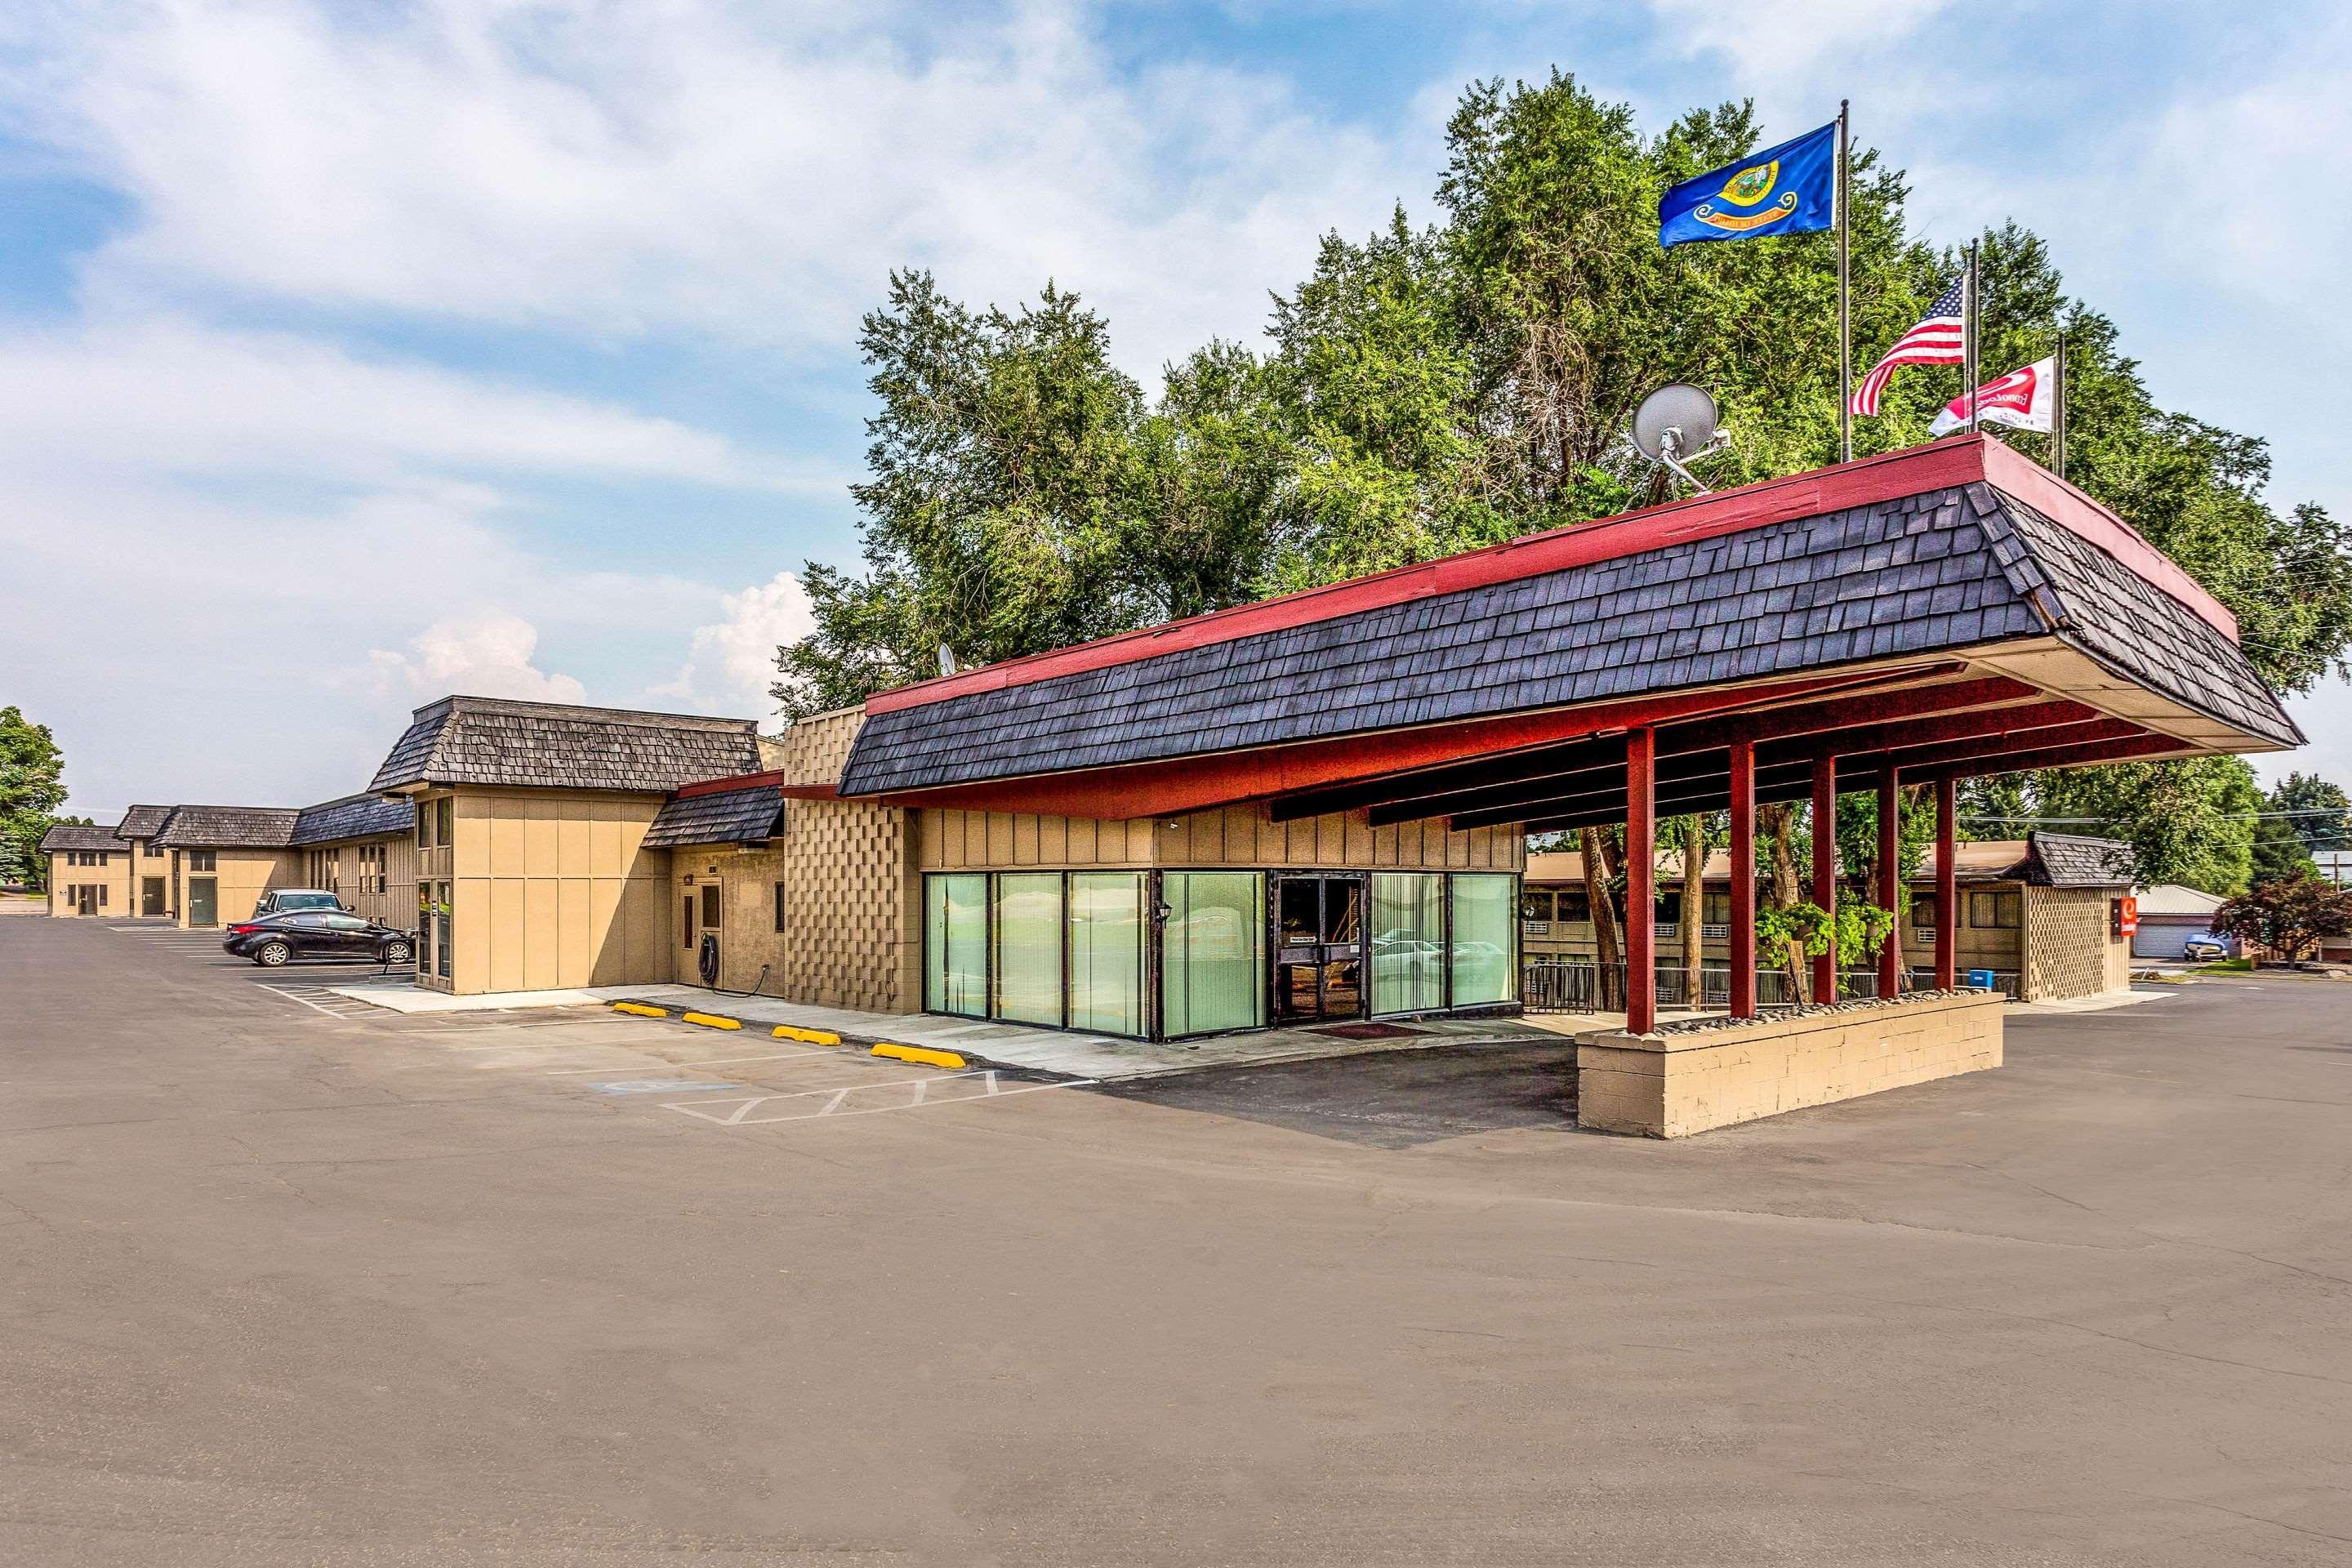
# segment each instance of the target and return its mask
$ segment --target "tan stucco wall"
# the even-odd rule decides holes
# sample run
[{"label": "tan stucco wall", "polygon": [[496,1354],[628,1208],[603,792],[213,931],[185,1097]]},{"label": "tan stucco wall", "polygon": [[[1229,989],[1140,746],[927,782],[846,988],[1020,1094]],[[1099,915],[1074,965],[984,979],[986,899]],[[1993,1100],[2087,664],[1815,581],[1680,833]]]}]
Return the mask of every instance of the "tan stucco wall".
[{"label": "tan stucco wall", "polygon": [[1677,1136],[2001,1065],[2003,998],[1979,993],[1874,1005],[1682,1035],[1631,1036],[1618,1030],[1578,1036],[1578,1121],[1582,1127],[1654,1137]]},{"label": "tan stucco wall", "polygon": [[451,884],[453,953],[448,990],[463,994],[629,983],[664,978],[671,918],[667,906],[668,855],[642,847],[646,831],[663,802],[657,795],[461,787],[455,792],[454,843],[425,853],[421,876],[446,868]]},{"label": "tan stucco wall", "polygon": [[920,868],[929,871],[1016,868],[1260,866],[1265,867],[1393,868],[1518,870],[1524,863],[1524,837],[1510,826],[1452,833],[1434,820],[1374,828],[1362,810],[1277,825],[1262,804],[1202,811],[1170,819],[1108,820],[1011,813],[926,810],[920,813]]},{"label": "tan stucco wall", "polygon": [[2109,904],[2123,889],[2025,888],[2021,925],[2024,934],[2021,999],[2029,1002],[2060,1000],[2127,989],[2130,963],[2128,939],[2113,935]]},{"label": "tan stucco wall", "polygon": [[86,886],[104,889],[103,900],[95,912],[98,917],[119,920],[135,914],[136,846],[118,841],[111,848],[91,852],[103,856],[105,864],[94,866],[72,864],[72,851],[50,851],[47,858],[48,913],[58,918],[78,918],[78,901],[69,890]]},{"label": "tan stucco wall", "polygon": [[215,849],[215,868],[209,872],[191,869],[189,849],[173,849],[168,853],[179,870],[177,921],[184,929],[191,925],[190,881],[210,877],[215,881],[218,924],[224,925],[249,919],[261,894],[269,889],[299,886],[302,867],[300,851],[225,847]]}]

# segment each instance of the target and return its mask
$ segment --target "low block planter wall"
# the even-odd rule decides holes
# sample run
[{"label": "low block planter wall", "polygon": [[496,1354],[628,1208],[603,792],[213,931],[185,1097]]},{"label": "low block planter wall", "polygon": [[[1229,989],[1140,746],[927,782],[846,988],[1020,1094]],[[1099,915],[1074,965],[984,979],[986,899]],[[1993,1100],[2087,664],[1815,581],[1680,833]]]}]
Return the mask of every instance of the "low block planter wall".
[{"label": "low block planter wall", "polygon": [[2001,1065],[2003,997],[1989,992],[1953,991],[1921,994],[1888,1001],[1853,1001],[1740,1023],[1696,1021],[1639,1036],[1618,1030],[1595,1031],[1577,1037],[1579,1122],[1600,1130],[1668,1138]]}]

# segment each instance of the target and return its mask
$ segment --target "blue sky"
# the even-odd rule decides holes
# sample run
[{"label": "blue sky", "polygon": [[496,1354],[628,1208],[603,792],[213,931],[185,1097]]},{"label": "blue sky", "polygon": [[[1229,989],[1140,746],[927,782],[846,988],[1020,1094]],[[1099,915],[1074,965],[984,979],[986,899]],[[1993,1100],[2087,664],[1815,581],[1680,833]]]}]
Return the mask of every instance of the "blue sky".
[{"label": "blue sky", "polygon": [[[2351,335],[2339,304],[2352,217],[2352,26],[2336,5],[2036,5],[1916,0],[1626,0],[1620,5],[763,5],[181,0],[177,5],[29,4],[0,17],[0,692],[58,731],[78,810],[105,816],[139,799],[299,803],[359,788],[411,707],[453,689],[763,715],[769,650],[806,624],[794,574],[807,558],[853,565],[866,397],[854,333],[893,266],[927,265],[963,298],[1012,302],[1051,277],[1108,312],[1120,357],[1139,377],[1211,334],[1251,341],[1325,230],[1367,231],[1397,202],[1429,216],[1446,114],[1468,79],[1568,69],[1657,126],[1687,106],[1752,96],[1774,137],[1817,125],[1851,96],[1859,134],[1913,175],[1913,221],[1938,239],[2014,216],[2049,236],[2074,289],[2115,316],[2161,400],[2274,442],[2277,500],[2352,508],[2352,465],[2338,430]],[[2335,686],[2296,705],[2315,745],[2299,760],[2352,781],[2351,697]]]}]

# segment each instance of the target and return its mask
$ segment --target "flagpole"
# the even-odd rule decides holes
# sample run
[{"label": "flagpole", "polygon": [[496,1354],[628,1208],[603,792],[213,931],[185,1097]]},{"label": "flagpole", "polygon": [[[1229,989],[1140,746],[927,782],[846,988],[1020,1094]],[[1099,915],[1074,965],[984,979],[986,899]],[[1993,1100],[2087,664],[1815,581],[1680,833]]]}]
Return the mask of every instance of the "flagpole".
[{"label": "flagpole", "polygon": [[1853,458],[1851,395],[1850,226],[1848,169],[1849,124],[1848,100],[1842,100],[1838,120],[1836,186],[1834,195],[1837,221],[1837,264],[1841,437],[1841,461],[1850,462]]},{"label": "flagpole", "polygon": [[1979,243],[1972,239],[1969,252],[1963,321],[1964,333],[1964,368],[1968,390],[1968,431],[1973,436],[1980,431],[1978,390],[1979,384]]},{"label": "flagpole", "polygon": [[2066,466],[2067,404],[2066,334],[2062,331],[2058,334],[2054,360],[2052,454],[2053,473],[2061,479],[2064,479]]}]

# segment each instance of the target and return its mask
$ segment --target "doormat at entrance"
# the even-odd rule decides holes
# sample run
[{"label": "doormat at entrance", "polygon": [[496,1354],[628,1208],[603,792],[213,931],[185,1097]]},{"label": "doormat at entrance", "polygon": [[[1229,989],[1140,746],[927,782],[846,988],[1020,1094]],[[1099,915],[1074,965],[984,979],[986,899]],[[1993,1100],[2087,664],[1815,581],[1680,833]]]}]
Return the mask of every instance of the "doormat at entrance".
[{"label": "doormat at entrance", "polygon": [[1358,1023],[1317,1027],[1312,1032],[1349,1039],[1377,1039],[1423,1035],[1431,1031],[1391,1024],[1374,1023]]}]

